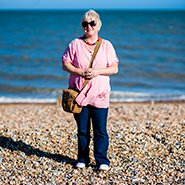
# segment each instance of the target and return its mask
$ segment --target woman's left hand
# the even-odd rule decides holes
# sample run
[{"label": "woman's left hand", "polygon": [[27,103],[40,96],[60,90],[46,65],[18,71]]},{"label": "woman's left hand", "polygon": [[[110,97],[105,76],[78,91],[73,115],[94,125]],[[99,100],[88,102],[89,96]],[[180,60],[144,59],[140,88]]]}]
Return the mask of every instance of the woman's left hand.
[{"label": "woman's left hand", "polygon": [[86,69],[84,73],[84,77],[90,79],[97,77],[99,75],[103,75],[108,76],[114,74],[116,74],[118,71],[118,63],[116,63],[108,67],[104,68],[90,68]]},{"label": "woman's left hand", "polygon": [[92,68],[88,68],[85,72],[85,78],[91,79],[96,77],[100,74],[100,70],[98,69]]}]

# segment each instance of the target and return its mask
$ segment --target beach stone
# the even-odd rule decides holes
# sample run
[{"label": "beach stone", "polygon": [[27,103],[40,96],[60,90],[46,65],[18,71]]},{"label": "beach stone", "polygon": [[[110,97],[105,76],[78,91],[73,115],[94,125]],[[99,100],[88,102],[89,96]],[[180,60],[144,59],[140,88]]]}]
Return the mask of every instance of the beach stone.
[{"label": "beach stone", "polygon": [[72,114],[67,113],[53,104],[10,104],[0,105],[0,184],[97,184],[172,184],[185,184],[184,180],[185,148],[185,103],[159,103],[155,102],[154,104],[148,103],[111,103],[109,111],[107,129],[109,137],[109,144],[108,156],[111,162],[109,171],[98,173],[93,153],[93,141],[92,126],[91,130],[90,155],[91,161],[90,166],[84,169],[77,169],[74,167],[77,161],[77,147],[78,143],[77,138],[77,128]]}]

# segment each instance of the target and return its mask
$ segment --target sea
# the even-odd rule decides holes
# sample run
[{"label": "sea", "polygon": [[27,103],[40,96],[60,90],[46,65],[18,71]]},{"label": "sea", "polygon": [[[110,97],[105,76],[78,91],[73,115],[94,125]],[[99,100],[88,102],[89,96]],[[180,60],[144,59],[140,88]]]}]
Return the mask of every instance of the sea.
[{"label": "sea", "polygon": [[[155,10],[150,11],[144,10],[97,10],[100,16],[102,23],[102,27],[99,33],[100,37],[109,40],[113,45],[119,59],[119,70],[118,74],[110,76],[111,92],[110,97],[110,101],[115,102],[131,102],[185,100],[185,11]],[[75,38],[83,36],[83,31],[80,25],[81,19],[86,10],[4,10],[0,12],[0,103],[56,103],[58,95],[62,97],[62,90],[68,87],[69,74],[62,70],[62,65],[61,58],[68,44]]]}]

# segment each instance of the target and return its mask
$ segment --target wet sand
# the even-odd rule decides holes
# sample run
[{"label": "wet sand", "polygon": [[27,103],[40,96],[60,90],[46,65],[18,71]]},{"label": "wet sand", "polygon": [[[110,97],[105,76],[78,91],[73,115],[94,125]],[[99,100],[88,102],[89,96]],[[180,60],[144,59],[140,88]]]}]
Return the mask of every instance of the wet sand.
[{"label": "wet sand", "polygon": [[181,184],[185,184],[185,102],[181,101],[157,102],[133,103],[111,103],[109,112],[107,129],[109,136],[109,147],[108,156],[111,162],[109,171],[105,172],[99,172],[96,167],[93,155],[93,135],[91,130],[91,137],[90,152],[91,162],[89,166],[84,169],[76,169],[75,166],[77,158],[77,128],[72,114],[65,112],[54,104],[0,104],[0,184],[98,184]]}]

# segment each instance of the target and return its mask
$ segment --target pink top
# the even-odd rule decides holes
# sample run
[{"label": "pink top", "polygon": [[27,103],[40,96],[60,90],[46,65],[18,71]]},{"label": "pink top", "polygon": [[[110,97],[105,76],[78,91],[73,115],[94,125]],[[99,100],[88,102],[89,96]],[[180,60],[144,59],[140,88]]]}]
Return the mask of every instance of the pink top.
[{"label": "pink top", "polygon": [[[81,106],[85,106],[89,104],[98,108],[105,108],[109,107],[110,82],[109,76],[100,75],[92,79],[90,79],[88,83],[77,97],[76,102]],[[84,43],[83,42],[80,38],[76,38],[69,44],[62,57],[62,61],[70,63],[76,67],[79,68],[85,69],[89,67],[89,65],[92,53],[86,48]],[[92,64],[93,68],[105,68],[112,65],[116,63],[118,63],[118,59],[116,55],[115,51],[112,45],[109,41],[103,39],[100,47]],[[85,78],[79,75],[76,75],[70,74],[69,81],[69,87],[71,88],[75,88],[79,90],[82,88]]]}]

